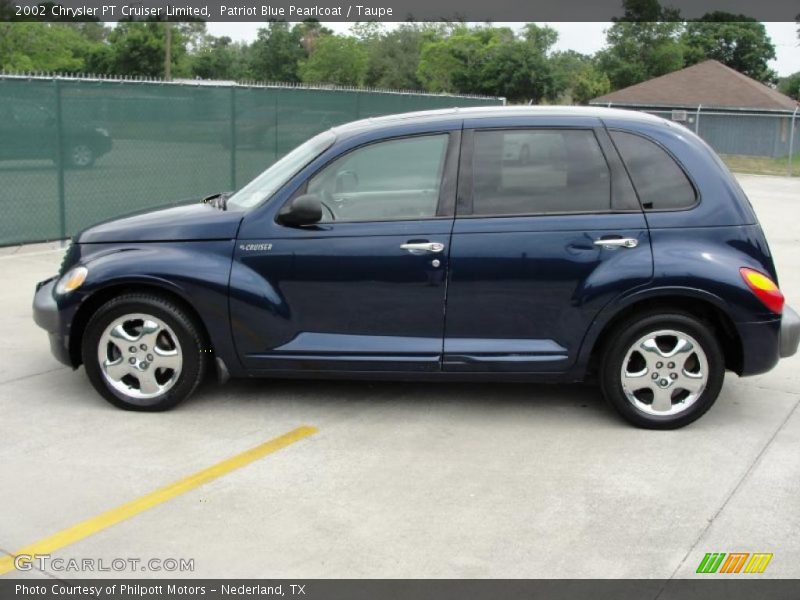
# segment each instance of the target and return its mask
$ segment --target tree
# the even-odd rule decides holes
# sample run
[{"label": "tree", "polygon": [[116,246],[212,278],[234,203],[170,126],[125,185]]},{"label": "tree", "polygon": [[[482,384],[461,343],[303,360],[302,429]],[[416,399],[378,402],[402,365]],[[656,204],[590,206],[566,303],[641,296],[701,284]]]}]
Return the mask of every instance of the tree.
[{"label": "tree", "polygon": [[437,30],[435,26],[410,22],[402,24],[390,31],[386,31],[380,23],[358,23],[351,28],[351,32],[363,44],[368,56],[368,65],[365,83],[370,86],[397,89],[419,89],[423,86],[416,75],[423,41]]},{"label": "tree", "polygon": [[317,40],[323,36],[333,35],[333,31],[325,27],[316,19],[309,19],[297,24],[294,28],[300,37],[301,44],[305,50],[308,57],[315,51]]},{"label": "tree", "polygon": [[776,73],[768,67],[768,62],[775,58],[775,47],[769,37],[763,24],[744,16],[721,12],[715,12],[704,15],[700,19],[688,22],[681,39],[686,47],[685,62],[689,65],[709,59],[714,59],[748,76],[765,83],[774,83],[777,79]]},{"label": "tree", "polygon": [[299,71],[302,81],[308,83],[324,83],[353,86],[363,86],[366,75],[368,58],[366,51],[356,38],[346,36],[324,35],[315,40],[313,53],[299,64]]},{"label": "tree", "polygon": [[192,76],[204,79],[214,79],[241,80],[248,76],[249,72],[247,68],[248,48],[246,44],[232,42],[231,38],[225,37],[206,36],[190,57]]},{"label": "tree", "polygon": [[800,71],[780,80],[778,87],[779,91],[796,100],[800,101]]},{"label": "tree", "polygon": [[571,98],[574,103],[582,104],[586,104],[592,99],[605,94],[611,91],[611,84],[606,74],[598,69],[594,64],[590,63],[578,74],[571,91]]},{"label": "tree", "polygon": [[502,95],[513,101],[528,101],[539,102],[544,99],[555,97],[559,92],[548,53],[557,39],[557,33],[551,28],[528,24],[519,37],[511,29],[490,27],[470,28],[466,26],[460,26],[444,37],[437,37],[427,40],[422,47],[417,75],[426,88],[431,91]]},{"label": "tree", "polygon": [[[152,77],[163,77],[164,70],[166,30],[164,21],[120,21],[108,36],[108,44],[92,55],[89,60],[94,71],[117,75],[128,75]],[[197,23],[189,24],[172,24],[171,56],[172,76],[183,77],[190,75],[189,60],[187,56],[187,41],[197,28]]]},{"label": "tree", "polygon": [[558,89],[563,90],[565,94],[570,95],[575,84],[580,75],[593,60],[590,56],[571,50],[553,52],[551,59],[555,84]]},{"label": "tree", "polygon": [[256,79],[266,81],[299,82],[298,63],[306,54],[301,43],[302,32],[297,26],[292,29],[286,21],[270,21],[267,27],[259,29],[257,38],[253,43],[250,49],[250,73]]},{"label": "tree", "polygon": [[102,45],[84,36],[80,30],[60,23],[22,22],[0,23],[0,68],[11,71],[48,71],[75,73],[85,71],[89,56]]},{"label": "tree", "polygon": [[598,66],[608,77],[614,90],[625,87],[680,69],[684,66],[684,47],[678,38],[684,27],[679,20],[679,13],[675,10],[662,8],[656,0],[622,0],[625,11],[624,17],[615,21],[606,33],[607,48],[597,54]]},{"label": "tree", "polygon": [[420,59],[417,70],[417,76],[426,90],[434,92],[453,92],[458,90],[459,80],[465,79],[458,71],[465,68],[465,62],[464,50],[465,42],[459,42],[459,37],[463,37],[464,33],[460,31],[446,38],[426,40],[421,49]]},{"label": "tree", "polygon": [[555,87],[563,91],[562,100],[569,103],[586,104],[591,99],[609,92],[612,87],[608,78],[596,65],[593,57],[570,50],[556,53],[552,57],[553,69],[556,80]]},{"label": "tree", "polygon": [[523,29],[520,37],[515,37],[510,30],[500,29],[501,35],[497,37],[497,42],[489,51],[489,59],[484,69],[483,82],[480,93],[503,96],[513,101],[529,101],[536,103],[557,98],[565,89],[557,75],[550,53],[558,38],[557,32],[552,28],[529,23]]}]

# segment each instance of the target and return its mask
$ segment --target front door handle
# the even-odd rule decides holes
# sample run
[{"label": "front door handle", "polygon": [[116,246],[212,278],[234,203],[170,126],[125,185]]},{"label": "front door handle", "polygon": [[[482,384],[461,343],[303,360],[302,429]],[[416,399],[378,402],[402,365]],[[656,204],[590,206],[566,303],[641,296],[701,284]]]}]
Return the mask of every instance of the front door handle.
[{"label": "front door handle", "polygon": [[594,245],[610,248],[622,247],[627,248],[635,248],[638,244],[638,240],[635,238],[602,238],[594,241]]},{"label": "front door handle", "polygon": [[439,253],[443,251],[445,247],[444,243],[436,242],[409,242],[401,245],[400,247],[412,254]]}]

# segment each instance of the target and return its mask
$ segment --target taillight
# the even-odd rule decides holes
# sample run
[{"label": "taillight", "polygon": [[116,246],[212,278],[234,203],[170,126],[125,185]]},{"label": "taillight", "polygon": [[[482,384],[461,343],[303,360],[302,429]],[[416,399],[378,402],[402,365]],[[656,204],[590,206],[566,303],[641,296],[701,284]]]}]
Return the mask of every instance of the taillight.
[{"label": "taillight", "polygon": [[779,288],[772,279],[760,272],[743,266],[740,270],[740,274],[750,289],[756,296],[768,309],[777,314],[782,313],[785,299]]}]

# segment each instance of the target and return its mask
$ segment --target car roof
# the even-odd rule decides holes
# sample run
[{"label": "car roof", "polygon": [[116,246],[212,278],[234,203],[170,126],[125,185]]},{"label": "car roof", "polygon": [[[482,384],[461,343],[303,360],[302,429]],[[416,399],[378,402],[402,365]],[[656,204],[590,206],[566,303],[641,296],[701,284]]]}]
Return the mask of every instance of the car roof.
[{"label": "car roof", "polygon": [[638,111],[590,106],[484,106],[480,107],[451,108],[410,112],[363,119],[337,126],[331,129],[339,137],[347,137],[352,134],[373,130],[378,130],[399,125],[443,122],[450,122],[456,119],[485,119],[515,117],[585,117],[603,119],[614,119],[653,124],[657,123],[664,124],[670,123],[659,117]]}]

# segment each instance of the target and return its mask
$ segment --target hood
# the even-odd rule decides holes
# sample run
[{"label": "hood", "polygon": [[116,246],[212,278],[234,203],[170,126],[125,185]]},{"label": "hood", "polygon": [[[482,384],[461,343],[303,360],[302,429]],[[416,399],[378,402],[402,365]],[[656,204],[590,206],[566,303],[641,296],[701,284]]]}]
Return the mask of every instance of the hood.
[{"label": "hood", "polygon": [[223,211],[208,204],[193,204],[146,212],[115,219],[98,224],[88,228],[76,236],[77,243],[147,242],[170,241],[224,240],[235,238],[244,213],[237,211]]}]

